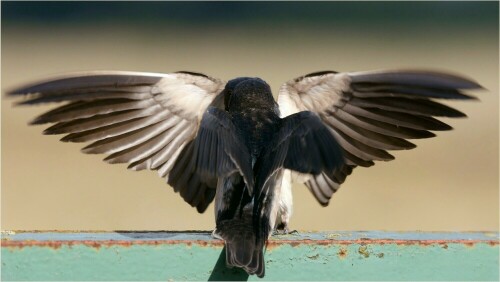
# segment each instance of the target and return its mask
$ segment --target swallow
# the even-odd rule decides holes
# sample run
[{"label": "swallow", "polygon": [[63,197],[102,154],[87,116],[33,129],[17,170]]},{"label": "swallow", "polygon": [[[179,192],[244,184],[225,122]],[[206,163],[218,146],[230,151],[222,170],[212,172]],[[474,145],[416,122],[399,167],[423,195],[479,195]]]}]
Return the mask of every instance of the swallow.
[{"label": "swallow", "polygon": [[117,71],[94,71],[71,74],[27,85],[9,92],[9,96],[26,97],[17,104],[32,105],[47,103],[65,103],[33,119],[30,124],[52,124],[43,134],[65,134],[61,141],[91,143],[81,150],[89,154],[107,154],[105,161],[112,164],[127,163],[130,170],[155,170],[189,204],[201,213],[205,212],[211,202],[215,202],[215,236],[225,241],[227,266],[243,268],[247,272],[261,277],[265,275],[264,255],[265,243],[273,231],[286,233],[293,210],[291,186],[292,179],[304,183],[321,205],[327,206],[332,196],[356,167],[371,167],[375,161],[389,161],[395,158],[387,151],[414,149],[416,145],[407,140],[435,137],[434,131],[452,130],[450,126],[434,117],[461,118],[465,114],[436,100],[470,100],[477,99],[463,91],[483,88],[477,82],[458,75],[442,72],[418,70],[380,70],[362,72],[344,72],[324,71],[307,74],[284,83],[279,90],[277,102],[273,97],[270,86],[261,78],[241,77],[226,81],[198,73],[185,71],[167,74]]}]

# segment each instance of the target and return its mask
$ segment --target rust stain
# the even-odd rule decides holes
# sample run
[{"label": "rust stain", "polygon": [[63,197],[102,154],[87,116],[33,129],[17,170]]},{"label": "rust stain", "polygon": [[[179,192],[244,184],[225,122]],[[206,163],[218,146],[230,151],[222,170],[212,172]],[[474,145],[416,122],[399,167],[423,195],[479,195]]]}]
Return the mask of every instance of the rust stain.
[{"label": "rust stain", "polygon": [[[120,246],[125,247],[129,247],[135,245],[174,245],[183,244],[188,246],[215,247],[222,247],[225,243],[221,240],[75,240],[53,241],[20,241],[1,239],[1,247],[10,247],[19,248],[36,246],[47,247],[57,249],[63,246],[83,245],[98,249],[102,247]],[[356,240],[312,240],[308,239],[302,240],[268,240],[267,247],[271,249],[277,247],[285,245],[289,245],[293,247],[297,247],[305,245],[327,246],[359,244],[360,245],[374,244],[378,245],[393,244],[404,246],[418,245],[421,246],[442,245],[443,248],[448,248],[448,244],[462,244],[468,247],[472,247],[478,243],[484,243],[493,247],[498,246],[500,242],[497,240],[483,241],[485,240],[404,240],[382,239],[368,239],[365,238]],[[342,256],[342,251],[339,251],[339,256]]]},{"label": "rust stain", "polygon": [[430,240],[409,240],[387,239],[370,239],[362,238],[364,239],[350,240],[312,240],[308,239],[300,240],[272,240],[268,241],[268,245],[273,246],[278,246],[287,244],[293,247],[304,245],[317,245],[321,246],[342,245],[360,244],[361,245],[369,244],[382,245],[387,244],[408,245],[418,245],[422,246],[454,244],[464,244],[470,246],[479,243],[483,243],[488,244],[492,246],[497,246],[500,242],[497,240]]},{"label": "rust stain", "polygon": [[[296,247],[301,245],[302,244],[301,241],[295,240],[293,241],[284,240],[280,241],[280,243],[282,242],[288,242],[286,243],[292,246],[292,247]],[[280,245],[282,244],[279,244],[279,243],[275,241],[270,244],[272,245]]]},{"label": "rust stain", "polygon": [[347,257],[348,251],[348,250],[342,247],[339,250],[338,254],[339,258],[343,258]]},{"label": "rust stain", "polygon": [[183,244],[189,246],[196,245],[204,247],[209,247],[213,246],[218,247],[223,247],[223,242],[218,240],[211,241],[195,240],[197,241],[189,240],[135,240],[131,241],[127,240],[75,240],[53,241],[6,241],[2,240],[2,247],[20,248],[37,246],[38,247],[47,247],[55,249],[59,249],[63,246],[71,247],[75,245],[83,245],[94,248],[99,249],[102,247],[109,247],[113,246],[130,247],[136,245],[148,245],[152,246],[159,245],[174,245]]},{"label": "rust stain", "polygon": [[275,244],[270,244],[270,241],[267,241],[265,245],[265,249],[269,251],[274,249],[278,246]]},{"label": "rust stain", "polygon": [[474,244],[469,242],[467,242],[463,244],[466,246],[469,247],[474,247]]}]

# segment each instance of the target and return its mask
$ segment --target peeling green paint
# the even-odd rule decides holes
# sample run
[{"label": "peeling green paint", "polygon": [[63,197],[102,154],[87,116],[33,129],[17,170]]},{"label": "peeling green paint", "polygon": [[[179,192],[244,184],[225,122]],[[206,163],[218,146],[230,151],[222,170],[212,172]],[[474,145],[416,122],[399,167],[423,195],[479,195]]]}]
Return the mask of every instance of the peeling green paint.
[{"label": "peeling green paint", "polygon": [[[499,246],[497,233],[488,240],[475,240],[471,244],[464,238],[462,242],[455,238],[447,243],[434,241],[438,239],[416,241],[411,235],[408,245],[404,243],[405,233],[397,233],[399,240],[395,243],[387,243],[376,235],[368,233],[363,242],[353,241],[339,241],[334,238],[327,244],[315,244],[315,240],[303,243],[304,234],[292,241],[288,237],[284,242],[279,238],[266,250],[266,276],[263,280],[499,280]],[[209,244],[200,240],[186,241],[162,241],[156,244],[144,244],[136,239],[130,239],[130,244],[126,245],[120,244],[92,245],[88,239],[81,241],[86,243],[61,244],[54,247],[32,244],[37,236],[32,235],[24,237],[4,236],[2,240],[2,280],[161,280],[165,281],[196,280],[262,280],[254,276],[249,277],[242,270],[226,268],[222,245],[211,239],[206,240]],[[43,233],[36,233],[41,241],[50,241],[50,237]],[[112,243],[117,237],[112,233],[103,233]],[[385,238],[390,239],[395,237],[394,233],[385,233]],[[81,239],[91,235],[78,232]],[[17,245],[11,243],[17,241],[27,245]],[[429,238],[429,234],[423,236]],[[151,236],[151,240],[157,237]]]}]

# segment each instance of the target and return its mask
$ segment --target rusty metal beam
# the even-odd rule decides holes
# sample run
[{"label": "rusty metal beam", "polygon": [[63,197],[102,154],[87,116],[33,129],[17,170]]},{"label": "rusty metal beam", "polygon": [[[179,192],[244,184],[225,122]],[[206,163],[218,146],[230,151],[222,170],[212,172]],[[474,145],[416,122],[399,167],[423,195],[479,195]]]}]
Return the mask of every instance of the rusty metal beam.
[{"label": "rusty metal beam", "polygon": [[[266,252],[266,277],[262,280],[499,280],[499,234],[495,232],[425,232],[371,232],[332,232],[310,233],[306,232],[272,237],[268,244]],[[248,277],[243,271],[226,268],[222,242],[211,237],[209,232],[134,232],[128,231],[106,232],[9,232],[3,231],[1,243],[2,280],[248,280],[258,280],[253,276]]]}]

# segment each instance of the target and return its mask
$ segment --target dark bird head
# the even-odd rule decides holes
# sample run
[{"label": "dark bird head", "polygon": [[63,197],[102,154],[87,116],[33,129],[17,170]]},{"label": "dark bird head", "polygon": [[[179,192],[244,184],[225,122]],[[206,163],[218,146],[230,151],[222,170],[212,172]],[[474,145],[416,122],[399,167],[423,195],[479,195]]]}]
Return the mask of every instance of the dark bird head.
[{"label": "dark bird head", "polygon": [[228,111],[241,111],[250,108],[259,108],[264,109],[277,110],[278,106],[272,95],[270,86],[263,80],[259,78],[241,77],[229,81],[226,85],[224,91],[224,99],[225,109]]},{"label": "dark bird head", "polygon": [[232,94],[236,86],[240,83],[246,80],[253,79],[249,77],[240,77],[231,80],[227,82],[226,86],[225,84],[225,89],[223,90],[224,94],[224,100],[225,110],[228,111],[229,109],[229,104],[231,100]]}]

